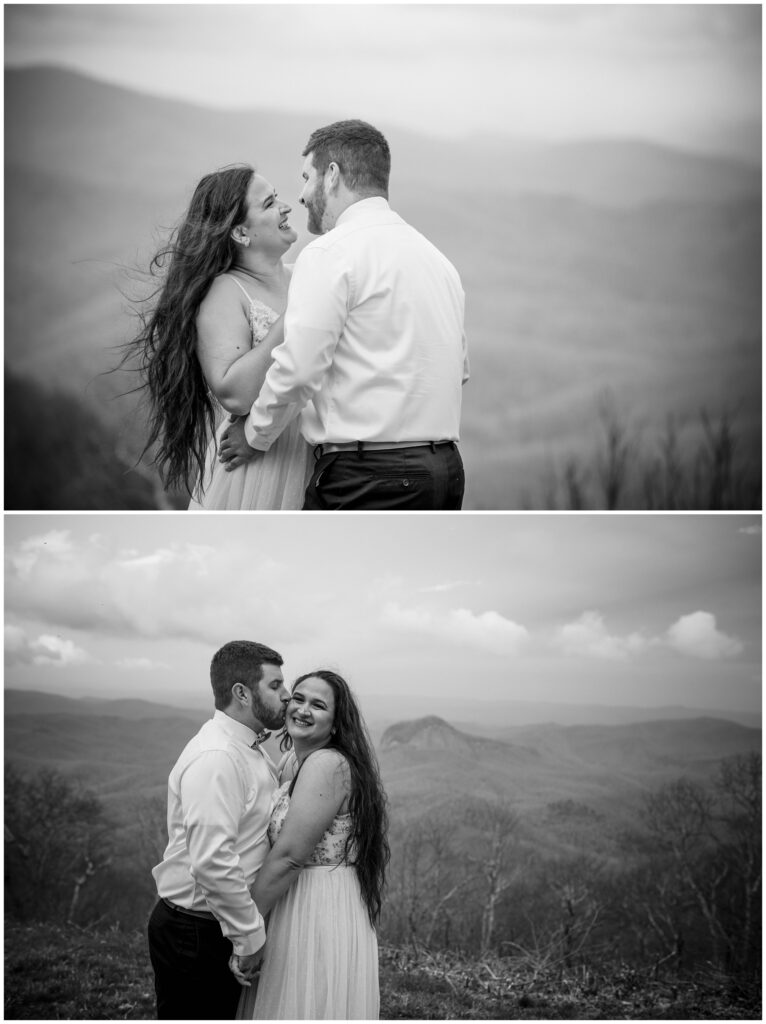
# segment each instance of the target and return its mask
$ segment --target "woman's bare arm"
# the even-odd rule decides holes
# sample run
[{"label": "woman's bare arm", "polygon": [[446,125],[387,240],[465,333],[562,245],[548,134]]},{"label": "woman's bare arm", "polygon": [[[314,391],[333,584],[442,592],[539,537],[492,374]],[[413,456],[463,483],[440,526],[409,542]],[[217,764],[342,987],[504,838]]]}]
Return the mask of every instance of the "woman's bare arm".
[{"label": "woman's bare arm", "polygon": [[249,322],[232,282],[220,278],[214,282],[200,307],[196,321],[198,337],[197,353],[203,373],[210,389],[224,408],[233,415],[246,415],[257,397],[271,363],[272,351],[284,340],[283,316],[278,319],[261,342],[251,348],[251,334]]},{"label": "woman's bare arm", "polygon": [[302,766],[291,798],[289,810],[279,835],[259,872],[251,893],[261,915],[267,913],[297,877],[324,833],[344,806],[350,791],[350,776],[345,758],[334,750],[321,750],[311,755]]}]

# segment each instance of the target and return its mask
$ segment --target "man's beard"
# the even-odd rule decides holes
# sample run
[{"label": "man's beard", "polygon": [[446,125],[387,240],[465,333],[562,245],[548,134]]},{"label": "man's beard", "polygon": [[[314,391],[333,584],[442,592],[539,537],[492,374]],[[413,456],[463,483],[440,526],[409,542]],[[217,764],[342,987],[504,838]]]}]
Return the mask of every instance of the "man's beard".
[{"label": "man's beard", "polygon": [[326,197],[320,182],[310,200],[306,204],[309,216],[308,219],[307,229],[311,234],[320,235],[324,233],[322,224],[326,207]]},{"label": "man's beard", "polygon": [[282,704],[279,710],[274,709],[263,702],[260,696],[257,692],[253,692],[253,714],[262,724],[266,729],[279,729],[285,724],[285,717],[286,705]]}]

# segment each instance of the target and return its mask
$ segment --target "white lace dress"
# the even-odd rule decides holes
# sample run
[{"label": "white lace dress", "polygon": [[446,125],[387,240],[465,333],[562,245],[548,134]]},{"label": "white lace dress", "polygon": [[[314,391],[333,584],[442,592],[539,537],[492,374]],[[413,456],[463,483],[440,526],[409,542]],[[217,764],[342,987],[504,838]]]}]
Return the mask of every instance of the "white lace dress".
[{"label": "white lace dress", "polygon": [[[197,483],[188,510],[296,510],[302,508],[306,488],[313,464],[312,451],[300,433],[298,417],[294,418],[265,455],[228,472],[218,460],[219,438],[230,422],[230,415],[216,402],[217,410],[215,435],[207,449],[203,487]],[[242,288],[250,303],[250,323],[253,346],[260,343],[278,318],[279,314],[259,300],[253,298]]]},{"label": "white lace dress", "polygon": [[[379,1017],[378,949],[376,933],[370,923],[355,868],[344,861],[344,848],[351,826],[350,814],[336,816],[293,885],[275,905],[267,921],[267,938],[263,965],[257,990],[244,988],[236,1019],[277,1020],[371,1020]],[[280,788],[268,829],[269,841],[273,845],[289,810],[288,781]]]}]

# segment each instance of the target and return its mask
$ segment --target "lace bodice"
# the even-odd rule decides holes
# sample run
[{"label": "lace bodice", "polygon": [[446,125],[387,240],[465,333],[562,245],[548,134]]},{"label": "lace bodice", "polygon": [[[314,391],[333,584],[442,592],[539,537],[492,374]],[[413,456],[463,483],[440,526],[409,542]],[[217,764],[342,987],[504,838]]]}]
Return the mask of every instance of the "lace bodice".
[{"label": "lace bodice", "polygon": [[279,314],[266,304],[257,299],[250,297],[250,323],[253,347],[261,342],[265,337],[270,329],[279,317]]},{"label": "lace bodice", "polygon": [[[345,855],[346,841],[351,831],[352,823],[350,814],[336,815],[330,826],[325,832],[306,863],[307,866],[331,866],[343,864],[353,864],[355,860],[355,853],[352,845],[349,850],[348,860]],[[286,818],[290,804],[289,787],[290,783],[286,782],[280,787],[268,827],[269,842],[273,846]]]}]

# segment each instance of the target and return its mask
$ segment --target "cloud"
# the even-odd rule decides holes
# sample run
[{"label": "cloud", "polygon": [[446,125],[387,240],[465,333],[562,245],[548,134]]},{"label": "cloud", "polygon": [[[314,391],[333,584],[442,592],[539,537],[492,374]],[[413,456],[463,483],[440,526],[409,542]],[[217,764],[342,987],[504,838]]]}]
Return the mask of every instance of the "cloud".
[{"label": "cloud", "polygon": [[11,625],[6,625],[4,629],[4,645],[5,661],[6,665],[22,664],[31,662],[32,658],[26,634],[24,630],[19,627]]},{"label": "cloud", "polygon": [[707,612],[698,611],[679,618],[668,630],[666,636],[667,644],[682,654],[709,660],[714,660],[734,656],[743,650],[743,644],[738,638],[728,635],[718,630],[715,616]]},{"label": "cloud", "polygon": [[[117,536],[111,545],[96,535],[75,544],[65,531],[32,537],[9,550],[6,560],[6,607],[17,621],[37,624],[33,628],[49,633],[71,630],[130,638],[182,639],[218,645],[236,636],[258,639],[274,646],[314,635],[322,629],[322,614],[329,614],[331,603],[305,590],[302,566],[289,567],[272,558],[222,541],[219,547],[178,541],[140,550],[120,544]],[[280,597],[289,599],[289,618],[285,617]]]},{"label": "cloud", "polygon": [[455,581],[453,582],[449,582],[439,583],[425,587],[419,588],[418,593],[445,593],[466,586],[474,585],[467,581]]},{"label": "cloud", "polygon": [[216,555],[216,549],[210,546],[186,543],[181,547],[177,545],[158,549],[146,555],[141,555],[133,550],[124,552],[123,556],[116,564],[128,571],[143,571],[156,578],[162,570],[173,565],[182,560],[187,565],[192,567],[204,575],[208,574],[209,560]]},{"label": "cloud", "polygon": [[59,635],[43,634],[34,639],[30,639],[22,628],[10,625],[5,627],[4,636],[6,665],[30,664],[45,666],[62,667],[75,664],[93,663],[95,659],[74,642]]},{"label": "cloud", "polygon": [[468,645],[490,653],[502,655],[517,655],[529,639],[528,630],[494,611],[476,614],[467,609],[454,609],[442,613],[419,607],[405,608],[391,601],[383,608],[382,619],[385,625],[403,631],[435,637],[459,645]]},{"label": "cloud", "polygon": [[585,611],[578,619],[559,628],[553,643],[566,654],[589,656],[603,659],[622,660],[642,652],[650,645],[651,641],[639,633],[633,633],[623,636],[610,634],[600,613],[596,611]]},{"label": "cloud", "polygon": [[751,526],[739,528],[739,533],[751,536],[758,536],[762,534],[762,529],[760,525]]},{"label": "cloud", "polygon": [[577,619],[560,627],[554,639],[554,645],[566,654],[616,660],[622,660],[642,654],[651,649],[670,648],[683,655],[707,659],[716,659],[734,656],[742,651],[744,645],[735,637],[728,636],[717,629],[715,616],[707,612],[699,611],[680,617],[662,636],[649,636],[639,632],[635,632],[622,636],[610,633],[602,615],[597,611],[586,611]]},{"label": "cloud", "polygon": [[157,661],[144,657],[126,657],[114,662],[117,668],[125,669],[131,671],[150,671],[158,669],[166,669],[170,667],[162,661]]},{"label": "cloud", "polygon": [[63,561],[68,560],[73,551],[69,531],[58,531],[54,530],[41,535],[28,538],[20,543],[16,552],[12,555],[10,560],[17,573],[23,577],[28,576],[40,559],[50,555],[54,556]]}]

